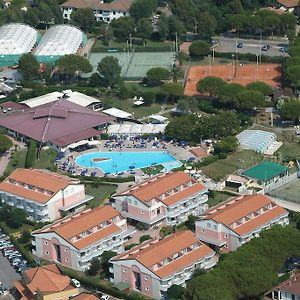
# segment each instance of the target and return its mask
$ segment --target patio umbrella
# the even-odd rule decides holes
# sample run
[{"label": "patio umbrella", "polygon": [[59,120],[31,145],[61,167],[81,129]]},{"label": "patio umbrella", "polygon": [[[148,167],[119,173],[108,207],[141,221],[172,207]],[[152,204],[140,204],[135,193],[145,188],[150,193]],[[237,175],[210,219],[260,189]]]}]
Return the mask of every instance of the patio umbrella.
[{"label": "patio umbrella", "polygon": [[134,167],[136,166],[131,165],[130,167],[129,165],[129,169],[131,169],[131,170],[136,168]]}]

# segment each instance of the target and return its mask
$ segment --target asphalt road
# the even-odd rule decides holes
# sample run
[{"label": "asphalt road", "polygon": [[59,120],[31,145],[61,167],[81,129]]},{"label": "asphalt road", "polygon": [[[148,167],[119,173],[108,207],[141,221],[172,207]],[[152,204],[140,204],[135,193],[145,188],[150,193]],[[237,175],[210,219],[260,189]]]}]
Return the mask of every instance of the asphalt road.
[{"label": "asphalt road", "polygon": [[[213,38],[214,43],[219,43],[215,48],[215,52],[231,52],[244,53],[261,54],[269,56],[288,56],[288,54],[278,50],[282,47],[288,47],[288,41],[283,41],[261,40],[263,41],[252,39],[241,39],[237,38],[217,37]],[[261,47],[265,45],[269,45],[270,49],[266,51],[261,51]],[[238,48],[235,46],[239,43],[243,43],[243,48]]]},{"label": "asphalt road", "polygon": [[0,281],[6,289],[9,289],[13,287],[12,282],[13,281],[15,281],[21,279],[21,277],[20,276],[10,264],[8,260],[3,256],[1,252],[0,253]]}]

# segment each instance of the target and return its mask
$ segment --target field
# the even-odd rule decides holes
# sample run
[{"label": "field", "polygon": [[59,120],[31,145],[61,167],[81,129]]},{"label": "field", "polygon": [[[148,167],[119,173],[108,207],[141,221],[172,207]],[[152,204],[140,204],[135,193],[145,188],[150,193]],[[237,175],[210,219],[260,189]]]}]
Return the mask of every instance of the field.
[{"label": "field", "polygon": [[240,150],[230,155],[225,159],[221,159],[211,164],[201,168],[204,174],[213,179],[217,181],[224,178],[228,175],[240,169],[246,169],[253,165],[258,164],[261,160],[261,156],[253,151],[247,150]]},{"label": "field", "polygon": [[89,184],[85,184],[85,189],[86,193],[95,197],[94,199],[89,202],[87,206],[90,208],[94,208],[99,206],[103,204],[104,200],[106,199],[112,194],[116,191],[117,186],[113,184],[101,184],[97,185]]},{"label": "field", "polygon": [[184,93],[187,96],[192,96],[200,94],[197,92],[196,85],[198,81],[208,76],[213,76],[222,78],[224,81],[237,83],[245,85],[254,81],[262,81],[274,87],[280,86],[281,74],[281,66],[278,64],[259,64],[258,66],[255,64],[244,64],[234,65],[231,63],[227,64],[210,65],[203,65],[191,66],[188,75]]},{"label": "field", "polygon": [[282,199],[288,201],[300,203],[300,196],[299,198],[300,192],[300,179],[295,179],[297,180],[294,180],[290,183],[282,187],[271,192],[271,195],[277,198]]},{"label": "field", "polygon": [[96,72],[97,66],[101,59],[107,56],[112,56],[118,59],[118,61],[122,68],[121,77],[132,80],[138,80],[146,76],[147,71],[152,68],[157,67],[162,67],[170,69],[174,62],[175,57],[173,52],[129,52],[113,52],[109,53],[92,53],[89,58],[90,63],[93,67],[93,72]]}]

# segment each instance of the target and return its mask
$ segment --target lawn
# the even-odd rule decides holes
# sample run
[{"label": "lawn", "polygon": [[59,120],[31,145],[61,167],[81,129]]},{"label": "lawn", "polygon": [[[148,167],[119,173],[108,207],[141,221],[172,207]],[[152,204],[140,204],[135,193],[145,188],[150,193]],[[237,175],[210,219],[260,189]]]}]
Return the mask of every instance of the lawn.
[{"label": "lawn", "polygon": [[230,155],[225,159],[221,159],[209,165],[202,168],[203,173],[209,177],[217,181],[221,179],[225,179],[226,176],[240,169],[246,169],[253,165],[257,164],[262,160],[262,156],[257,153],[253,151],[247,150],[240,150]]},{"label": "lawn", "polygon": [[164,168],[162,165],[158,165],[156,166],[148,167],[140,169],[146,174],[149,175],[156,175],[160,173]]},{"label": "lawn", "polygon": [[94,199],[89,202],[87,206],[90,208],[94,208],[99,206],[103,204],[105,199],[106,199],[112,194],[116,191],[117,186],[112,184],[99,184],[98,186],[94,184],[85,184],[85,190],[87,194],[94,196]]},{"label": "lawn", "polygon": [[282,158],[290,157],[292,159],[299,159],[300,157],[300,144],[298,143],[284,143],[283,146],[277,151],[280,152],[282,154]]},{"label": "lawn", "polygon": [[[57,154],[57,152],[51,149],[46,149],[48,150],[42,150],[40,154],[40,156],[38,160],[36,160],[34,167],[37,168],[44,169],[48,169],[54,171],[56,170],[56,166],[54,164],[55,158]],[[11,172],[17,168],[24,168],[27,149],[23,149],[18,151],[17,151],[13,156],[8,165],[5,171],[5,175],[9,175]]]},{"label": "lawn", "polygon": [[219,204],[219,203],[224,201],[231,197],[232,197],[232,196],[226,193],[220,192],[214,192],[214,196],[209,196],[208,201],[207,203],[209,207],[215,206],[215,205]]}]

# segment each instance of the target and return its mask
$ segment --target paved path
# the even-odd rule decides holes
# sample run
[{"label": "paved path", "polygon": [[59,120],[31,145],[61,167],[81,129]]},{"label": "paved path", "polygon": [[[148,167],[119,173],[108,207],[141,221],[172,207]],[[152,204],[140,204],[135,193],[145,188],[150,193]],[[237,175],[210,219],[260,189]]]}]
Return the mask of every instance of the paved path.
[{"label": "paved path", "polygon": [[276,204],[277,204],[289,210],[293,211],[300,212],[300,203],[298,203],[287,201],[280,199],[272,197],[272,198]]}]

